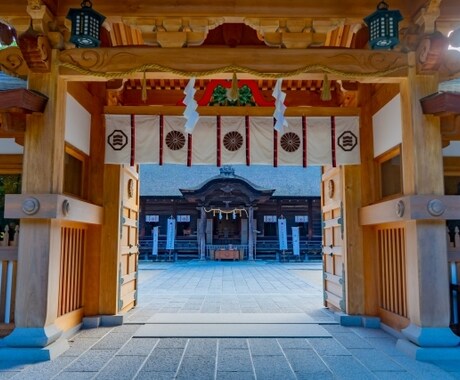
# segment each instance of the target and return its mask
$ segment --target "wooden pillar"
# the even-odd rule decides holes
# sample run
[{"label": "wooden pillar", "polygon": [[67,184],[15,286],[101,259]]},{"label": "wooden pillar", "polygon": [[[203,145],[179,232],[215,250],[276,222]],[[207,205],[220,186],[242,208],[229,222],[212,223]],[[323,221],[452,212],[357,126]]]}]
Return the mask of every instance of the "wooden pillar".
[{"label": "wooden pillar", "polygon": [[[7,346],[36,348],[47,347],[48,358],[58,354],[68,347],[68,342],[58,338],[62,333],[54,323],[57,319],[59,290],[61,226],[58,219],[42,219],[26,218],[21,220],[21,230],[19,241],[17,284],[15,307],[15,331],[3,340]],[[28,116],[25,137],[22,184],[22,194],[29,194],[32,198],[34,194],[58,194],[62,192],[63,186],[65,117],[65,103],[66,83],[58,78],[57,51],[53,51],[51,59],[51,71],[47,73],[30,73],[28,87],[32,90],[37,90],[49,98],[44,114],[32,114]],[[42,355],[37,350],[37,360],[44,360]]]},{"label": "wooden pillar", "polygon": [[[104,192],[100,190],[104,188],[104,149],[100,149],[105,143],[105,133],[103,107],[105,103],[106,89],[105,83],[91,83],[88,87],[89,93],[82,92],[78,100],[81,101],[85,98],[88,104],[84,106],[91,114],[90,158],[88,172],[88,201],[93,204],[102,206],[104,202]],[[100,314],[99,301],[99,293],[105,289],[101,287],[100,277],[105,268],[101,266],[102,226],[98,225],[92,225],[88,230],[88,243],[84,266],[85,281],[84,296],[85,316],[92,316]],[[70,88],[73,83],[69,83],[69,93]]]},{"label": "wooden pillar", "polygon": [[248,260],[252,261],[254,258],[253,251],[254,253],[254,211],[253,206],[249,206],[248,211]]},{"label": "wooden pillar", "polygon": [[119,310],[118,300],[119,278],[119,265],[120,261],[119,254],[121,248],[122,220],[122,183],[123,169],[122,165],[106,165],[104,172],[104,222],[102,228],[102,240],[100,256],[100,266],[101,266],[99,286],[100,290],[99,295],[99,314],[113,315],[117,314]]},{"label": "wooden pillar", "polygon": [[[406,264],[408,312],[411,323],[403,332],[407,338],[418,346],[426,347],[455,346],[460,342],[460,338],[456,337],[449,328],[449,296],[446,233],[445,221],[440,219],[412,220],[405,223],[406,237]],[[401,83],[401,93],[403,130],[402,143],[403,191],[405,195],[418,195],[427,194],[435,196],[444,194],[443,183],[442,147],[439,118],[423,115],[419,99],[437,91],[438,81],[436,77],[416,75],[415,68],[415,55],[411,55],[412,65],[407,79]],[[401,340],[398,344],[405,351],[418,352],[416,346],[412,346]]]},{"label": "wooden pillar", "polygon": [[[361,180],[361,197],[362,207],[377,202],[376,178],[376,164],[374,158],[373,137],[372,118],[373,114],[372,103],[373,96],[372,91],[372,85],[368,85],[360,84],[358,92],[358,103],[361,108],[360,123],[360,130]],[[363,274],[364,296],[364,314],[374,316],[378,314],[378,288],[376,285],[376,278],[378,278],[378,273],[377,262],[375,252],[375,231],[373,226],[362,226],[363,246]]]},{"label": "wooden pillar", "polygon": [[362,230],[358,218],[358,211],[361,205],[361,168],[357,165],[351,165],[341,167],[342,182],[343,188],[342,192],[343,196],[343,218],[344,236],[343,240],[344,252],[345,280],[346,310],[348,314],[355,315],[364,313],[364,284],[363,261]]},{"label": "wooden pillar", "polygon": [[307,236],[308,240],[311,240],[313,237],[313,222],[314,218],[313,209],[313,203],[311,198],[309,198],[308,201],[308,231],[306,231]]},{"label": "wooden pillar", "polygon": [[203,205],[200,209],[200,218],[199,239],[200,260],[206,260],[206,226],[207,222],[206,213],[204,206]]}]

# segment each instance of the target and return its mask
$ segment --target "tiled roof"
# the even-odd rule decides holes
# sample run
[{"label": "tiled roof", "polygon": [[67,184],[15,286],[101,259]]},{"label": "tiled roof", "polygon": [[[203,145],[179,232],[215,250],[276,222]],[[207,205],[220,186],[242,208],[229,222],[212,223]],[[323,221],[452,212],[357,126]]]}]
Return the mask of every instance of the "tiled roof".
[{"label": "tiled roof", "polygon": [[459,78],[443,82],[439,84],[439,91],[446,92],[460,92],[460,80]]},{"label": "tiled roof", "polygon": [[27,88],[27,83],[26,81],[16,77],[10,76],[4,73],[0,70],[0,91],[7,90],[18,89],[23,88]]},{"label": "tiled roof", "polygon": [[[309,168],[285,166],[276,168],[269,166],[255,166],[234,165],[235,174],[245,178],[258,187],[269,189],[276,189],[273,196],[320,196],[320,191],[321,167],[307,167]],[[153,196],[182,196],[178,188],[193,188],[198,186],[209,179],[219,174],[219,168],[214,166],[197,166],[187,167],[183,165],[141,165],[140,172],[140,195],[144,196],[148,195]]]}]

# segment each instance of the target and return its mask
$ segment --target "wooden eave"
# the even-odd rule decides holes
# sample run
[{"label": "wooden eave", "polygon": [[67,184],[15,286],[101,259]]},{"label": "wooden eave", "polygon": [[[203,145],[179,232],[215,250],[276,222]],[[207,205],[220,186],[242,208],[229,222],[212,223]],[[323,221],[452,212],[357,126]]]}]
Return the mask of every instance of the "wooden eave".
[{"label": "wooden eave", "polygon": [[420,101],[422,106],[423,114],[429,114],[439,116],[446,116],[454,114],[460,114],[460,93],[452,92],[439,92],[421,99]]},{"label": "wooden eave", "polygon": [[15,112],[19,111],[28,112],[43,112],[46,106],[48,99],[47,97],[39,93],[30,90],[24,89],[15,89],[9,90],[0,91],[0,112]]}]

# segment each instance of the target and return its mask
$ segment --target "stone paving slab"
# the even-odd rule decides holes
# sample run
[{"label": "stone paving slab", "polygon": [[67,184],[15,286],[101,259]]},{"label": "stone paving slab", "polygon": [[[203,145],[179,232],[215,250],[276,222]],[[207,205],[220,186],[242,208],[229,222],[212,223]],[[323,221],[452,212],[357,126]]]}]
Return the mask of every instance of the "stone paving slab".
[{"label": "stone paving slab", "polygon": [[161,324],[147,324],[141,327],[134,333],[134,337],[138,338],[151,337],[180,337],[199,338],[222,337],[265,337],[283,337],[324,338],[331,337],[329,332],[319,325],[315,324],[280,324],[215,324],[196,324],[169,324],[163,323]]},{"label": "stone paving slab", "polygon": [[306,314],[304,313],[259,313],[255,314],[233,313],[222,313],[218,316],[214,313],[162,313],[153,315],[146,323],[149,324],[179,324],[183,323],[192,324],[249,324],[306,324],[317,324],[322,323],[316,321]]}]

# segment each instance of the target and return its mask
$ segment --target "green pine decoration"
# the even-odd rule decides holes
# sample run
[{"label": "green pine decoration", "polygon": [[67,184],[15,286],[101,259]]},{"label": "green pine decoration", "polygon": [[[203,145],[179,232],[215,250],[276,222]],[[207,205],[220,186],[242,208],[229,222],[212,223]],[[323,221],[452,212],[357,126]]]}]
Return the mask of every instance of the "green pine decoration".
[{"label": "green pine decoration", "polygon": [[240,88],[238,88],[238,100],[230,100],[228,96],[228,89],[222,86],[223,85],[218,85],[214,90],[209,105],[212,106],[255,106],[251,89],[246,85],[244,85]]}]

